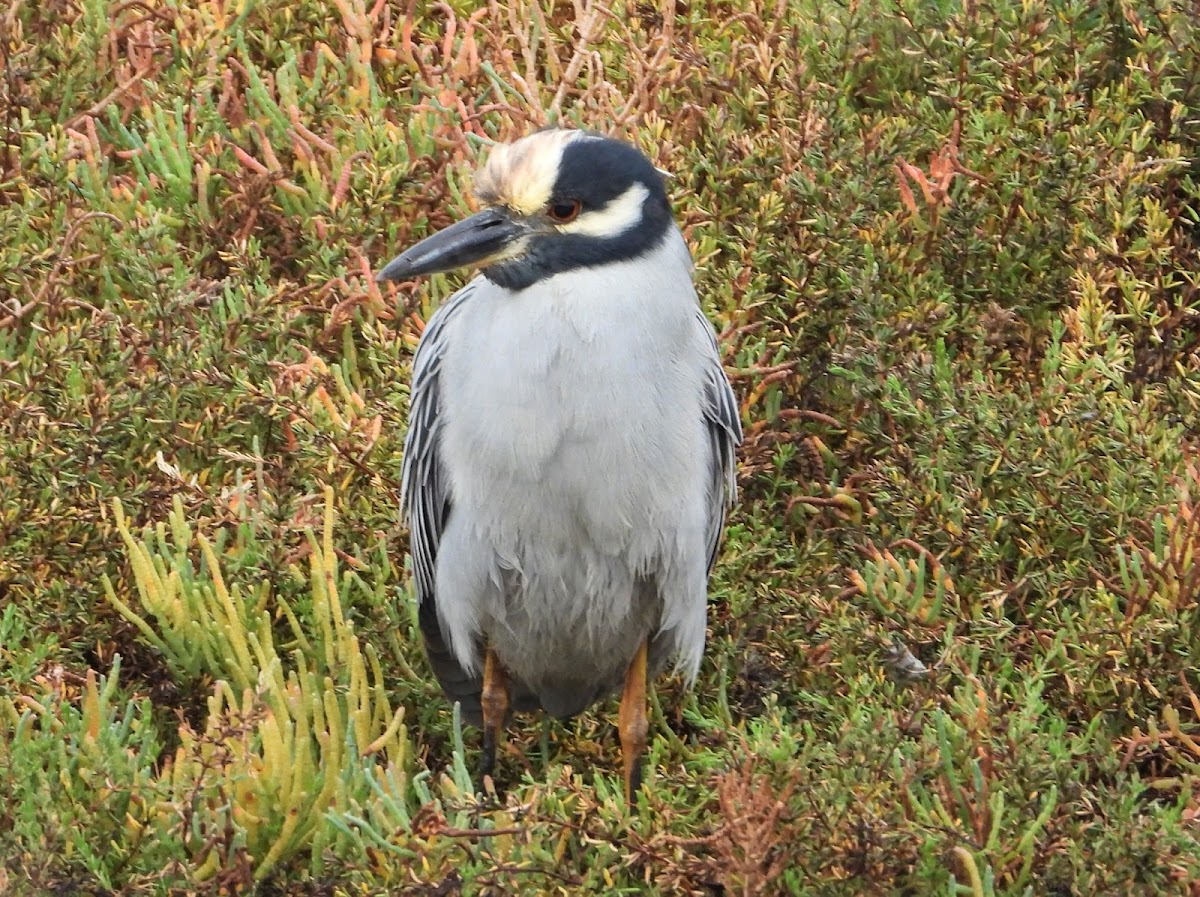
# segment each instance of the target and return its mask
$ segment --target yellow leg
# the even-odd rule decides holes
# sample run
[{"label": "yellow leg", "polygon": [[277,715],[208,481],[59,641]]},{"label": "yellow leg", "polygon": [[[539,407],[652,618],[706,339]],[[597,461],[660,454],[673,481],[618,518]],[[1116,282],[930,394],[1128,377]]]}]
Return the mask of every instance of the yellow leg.
[{"label": "yellow leg", "polygon": [[619,730],[622,749],[627,800],[631,806],[635,805],[642,778],[642,759],[647,741],[648,725],[646,713],[647,661],[647,642],[643,641],[628,669],[619,712]]},{"label": "yellow leg", "polygon": [[483,738],[480,777],[490,776],[494,770],[497,747],[502,736],[504,722],[509,708],[509,685],[507,677],[499,661],[489,647],[486,652],[481,697],[481,707],[483,719]]}]

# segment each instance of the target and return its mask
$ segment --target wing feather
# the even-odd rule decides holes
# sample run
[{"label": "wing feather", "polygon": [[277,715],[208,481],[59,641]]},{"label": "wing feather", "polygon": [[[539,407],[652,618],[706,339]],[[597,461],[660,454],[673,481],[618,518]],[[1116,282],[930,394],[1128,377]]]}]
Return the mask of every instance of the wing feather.
[{"label": "wing feather", "polygon": [[418,619],[430,665],[443,689],[451,699],[460,701],[467,721],[478,722],[481,683],[479,677],[467,673],[455,658],[442,631],[437,610],[436,571],[439,544],[451,510],[451,500],[440,454],[440,422],[439,413],[440,377],[449,323],[475,290],[476,282],[472,281],[456,293],[434,313],[427,324],[414,358],[410,392],[409,425],[405,440],[402,476],[401,505],[409,527],[411,556],[419,608]]},{"label": "wing feather", "polygon": [[742,439],[742,431],[737,400],[722,366],[719,347],[713,327],[701,310],[697,310],[698,323],[707,335],[711,350],[705,377],[704,416],[710,439],[712,463],[709,498],[708,543],[708,567],[710,571],[715,563],[720,544],[727,509],[736,497],[736,450]]}]

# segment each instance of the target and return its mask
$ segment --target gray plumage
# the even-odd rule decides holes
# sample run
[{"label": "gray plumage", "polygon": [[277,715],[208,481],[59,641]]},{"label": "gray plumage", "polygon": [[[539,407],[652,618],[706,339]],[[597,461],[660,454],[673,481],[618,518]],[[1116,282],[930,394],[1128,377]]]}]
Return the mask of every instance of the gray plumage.
[{"label": "gray plumage", "polygon": [[[651,673],[671,661],[690,681],[699,669],[705,638],[707,577],[717,552],[726,506],[735,488],[735,450],[741,436],[737,404],[721,365],[714,330],[700,310],[691,281],[691,255],[672,221],[631,257],[595,262],[544,276],[515,290],[479,275],[445,303],[429,321],[415,356],[403,473],[403,507],[407,514],[422,629],[431,666],[450,699],[460,701],[467,720],[479,721],[483,647],[489,644],[512,678],[514,710],[542,709],[568,718],[620,686],[639,643],[649,637]],[[640,220],[628,192],[598,211],[580,234],[610,227],[624,234]]]}]

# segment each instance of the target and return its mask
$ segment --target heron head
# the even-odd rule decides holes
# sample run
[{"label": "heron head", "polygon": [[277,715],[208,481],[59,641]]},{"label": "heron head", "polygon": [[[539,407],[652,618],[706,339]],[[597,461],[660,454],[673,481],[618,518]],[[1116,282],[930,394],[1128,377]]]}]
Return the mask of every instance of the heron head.
[{"label": "heron head", "polygon": [[672,221],[662,173],[638,150],[628,143],[579,130],[547,129],[494,149],[475,179],[475,193],[485,209],[413,245],[386,265],[376,279],[394,281],[473,265],[480,267],[484,276],[507,289],[521,289],[562,272],[636,258],[658,245]]}]

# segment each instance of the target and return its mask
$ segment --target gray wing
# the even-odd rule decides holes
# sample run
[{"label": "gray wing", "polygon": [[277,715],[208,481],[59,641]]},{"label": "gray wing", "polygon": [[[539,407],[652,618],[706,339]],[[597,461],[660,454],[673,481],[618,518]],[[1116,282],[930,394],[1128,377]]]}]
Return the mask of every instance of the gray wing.
[{"label": "gray wing", "polygon": [[451,502],[440,454],[440,429],[439,406],[440,379],[448,323],[470,298],[477,285],[473,280],[447,300],[429,320],[416,352],[411,380],[408,428],[405,440],[402,478],[401,505],[409,526],[410,551],[419,606],[418,620],[431,668],[449,699],[460,701],[466,718],[472,721],[479,713],[480,678],[465,672],[450,650],[440,626],[436,601],[436,569],[439,543],[451,510]]},{"label": "gray wing", "polygon": [[713,327],[701,310],[697,310],[697,317],[711,344],[711,352],[705,380],[704,417],[707,425],[713,458],[709,495],[708,540],[708,567],[710,571],[715,563],[724,526],[726,510],[736,496],[736,449],[742,439],[742,431],[737,400],[721,364],[719,347]]}]

